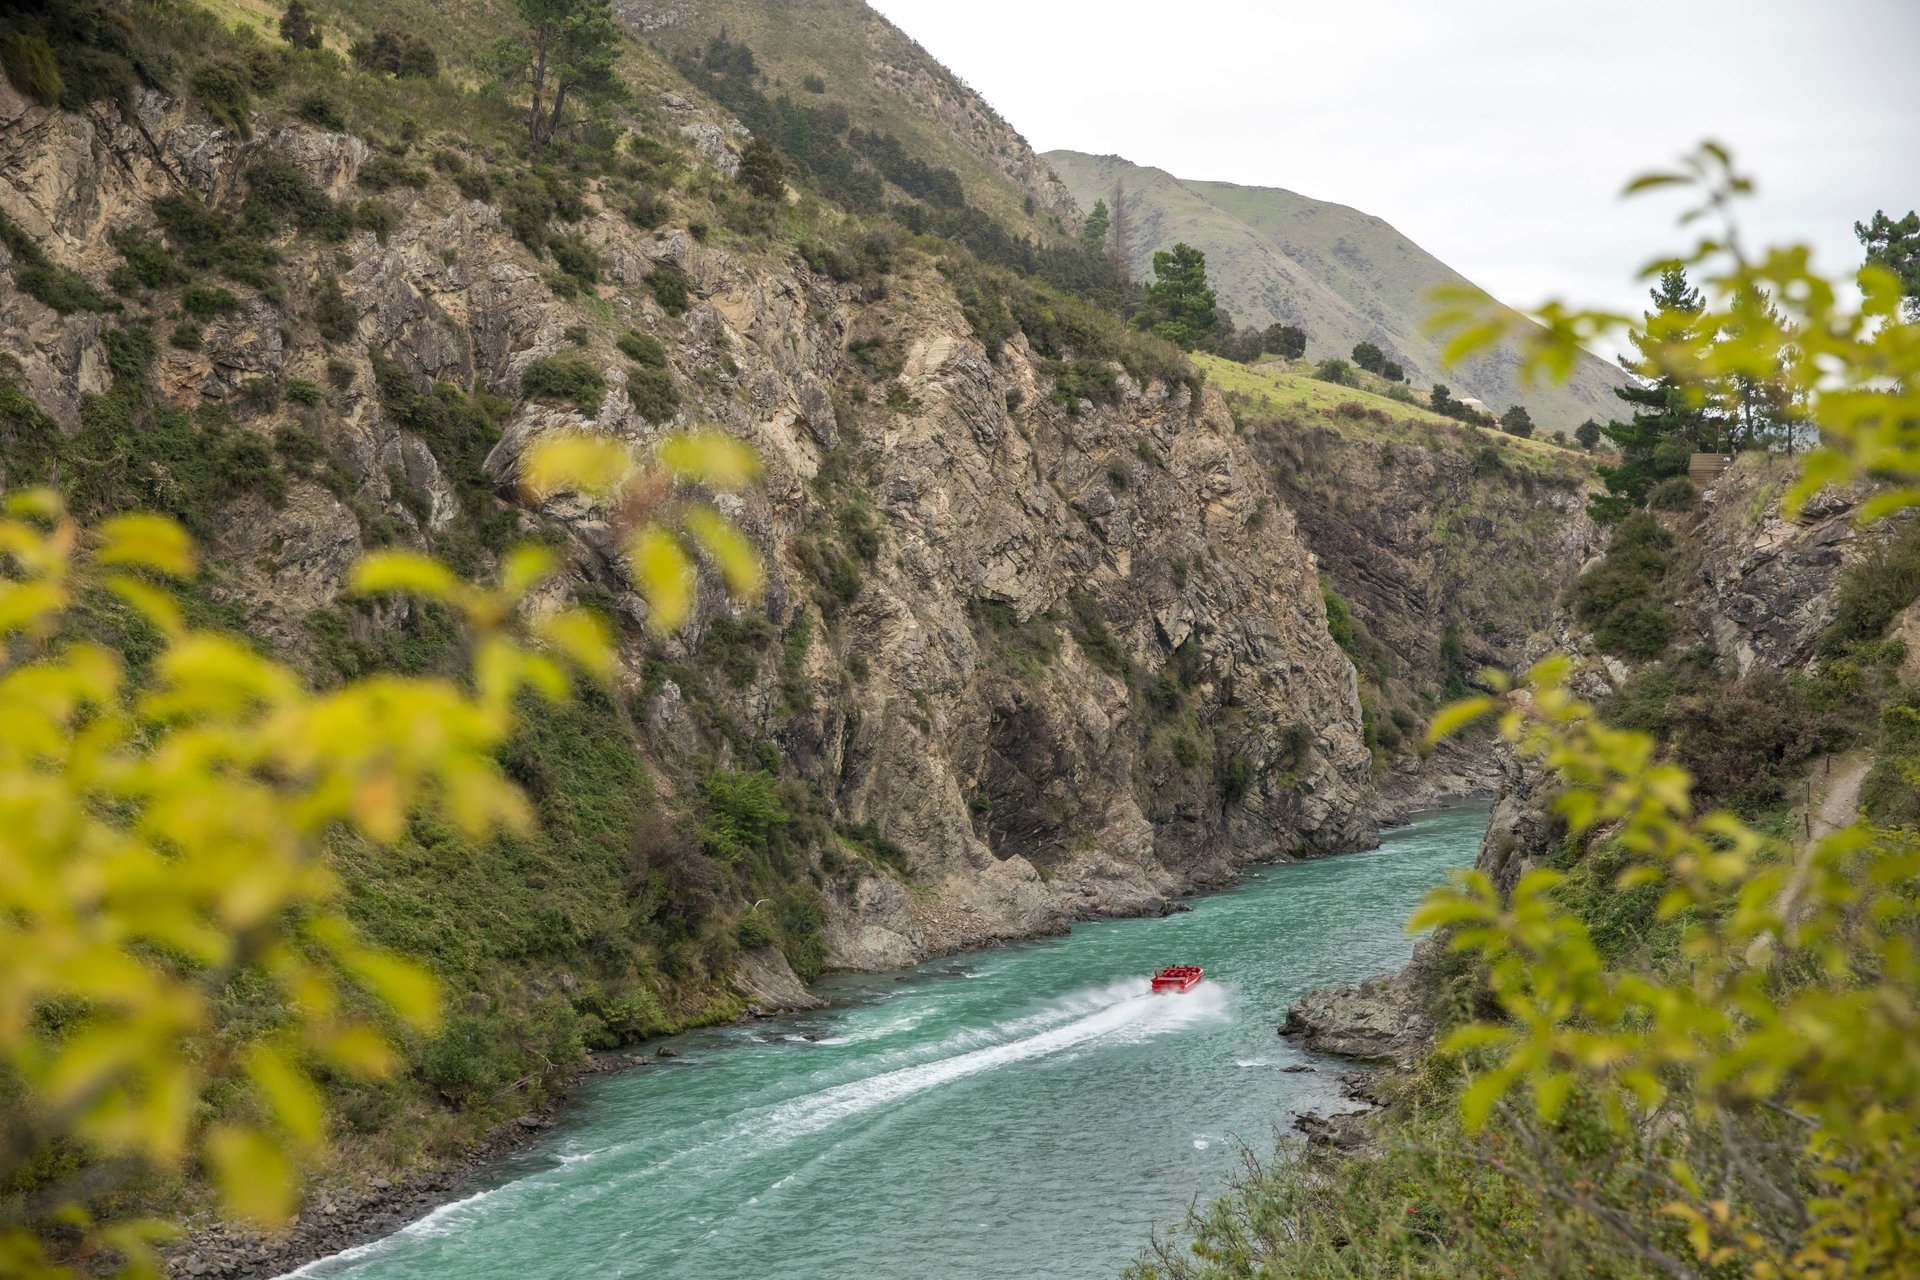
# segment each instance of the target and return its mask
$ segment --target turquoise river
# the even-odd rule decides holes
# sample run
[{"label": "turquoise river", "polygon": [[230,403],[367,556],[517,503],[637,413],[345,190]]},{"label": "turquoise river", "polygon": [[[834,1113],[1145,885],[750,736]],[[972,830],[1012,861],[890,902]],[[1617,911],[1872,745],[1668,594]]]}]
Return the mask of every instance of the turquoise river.
[{"label": "turquoise river", "polygon": [[[1177,1224],[1192,1201],[1216,1193],[1246,1147],[1269,1154],[1295,1110],[1341,1110],[1337,1062],[1314,1059],[1275,1035],[1289,1003],[1309,989],[1387,972],[1410,954],[1402,923],[1423,893],[1472,860],[1486,812],[1464,808],[1426,816],[1363,854],[1254,869],[1236,889],[1193,900],[1190,913],[1080,925],[1064,937],[929,962],[905,974],[831,978],[819,986],[832,1005],[815,1013],[700,1032],[669,1042],[679,1057],[593,1081],[544,1145],[498,1167],[480,1188],[385,1239],[312,1264],[295,1275],[332,1280],[637,1277],[653,1280],[915,1280],[945,1278],[1116,1277],[1156,1229]],[[1189,995],[1148,995],[1146,973],[1176,961],[1205,965],[1208,980]]]}]

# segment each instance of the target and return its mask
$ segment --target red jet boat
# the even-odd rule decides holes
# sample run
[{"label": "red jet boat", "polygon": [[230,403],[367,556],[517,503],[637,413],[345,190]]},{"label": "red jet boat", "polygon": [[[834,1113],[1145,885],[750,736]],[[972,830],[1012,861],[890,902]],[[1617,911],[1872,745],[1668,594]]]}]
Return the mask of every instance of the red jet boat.
[{"label": "red jet boat", "polygon": [[1203,979],[1203,969],[1198,965],[1177,965],[1162,969],[1154,974],[1151,981],[1152,992],[1163,992],[1182,993],[1192,990]]}]

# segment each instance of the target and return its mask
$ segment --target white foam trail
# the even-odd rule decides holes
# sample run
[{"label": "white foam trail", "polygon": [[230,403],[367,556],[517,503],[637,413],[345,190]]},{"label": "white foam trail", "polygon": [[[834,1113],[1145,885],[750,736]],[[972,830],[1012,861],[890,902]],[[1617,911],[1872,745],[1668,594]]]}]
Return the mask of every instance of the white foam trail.
[{"label": "white foam trail", "polygon": [[[932,1052],[941,1056],[849,1081],[751,1111],[719,1135],[671,1153],[659,1161],[568,1197],[576,1207],[656,1174],[691,1154],[750,1138],[754,1156],[883,1105],[990,1070],[1056,1054],[1096,1042],[1134,1043],[1223,1015],[1231,992],[1215,983],[1182,995],[1151,994],[1137,978],[1069,994],[1035,1013],[1001,1023],[991,1030],[962,1031],[936,1044],[883,1054],[880,1061]],[[431,1238],[452,1234],[482,1204],[504,1193],[525,1192],[550,1179],[554,1171],[533,1175],[438,1208],[393,1235],[331,1255],[288,1274],[282,1280],[327,1272],[403,1238]],[[578,1165],[633,1148],[634,1142],[563,1156],[563,1165]]]},{"label": "white foam trail", "polygon": [[1004,1042],[849,1082],[778,1105],[761,1121],[736,1132],[735,1136],[763,1137],[780,1143],[826,1128],[842,1119],[954,1081],[1011,1064],[1039,1058],[1094,1041],[1116,1039],[1132,1043],[1206,1020],[1223,1012],[1228,994],[1217,985],[1182,996],[1149,995],[1136,979],[1068,997],[1050,1010],[1003,1025],[1009,1030],[1021,1031],[1066,1017],[1072,1020]]},{"label": "white foam trail", "polygon": [[[1220,1015],[1225,1009],[1229,993],[1218,985],[1179,996],[1150,994],[1136,978],[1073,993],[1036,1012],[986,1029],[964,1029],[931,1046],[909,1046],[880,1055],[875,1063],[913,1059],[906,1064],[742,1113],[738,1123],[711,1137],[675,1151],[644,1168],[620,1176],[619,1185],[644,1180],[697,1153],[750,1138],[754,1155],[826,1128],[843,1119],[920,1092],[988,1070],[1100,1040],[1132,1043]],[[624,1142],[599,1154],[612,1154],[638,1145]]]}]

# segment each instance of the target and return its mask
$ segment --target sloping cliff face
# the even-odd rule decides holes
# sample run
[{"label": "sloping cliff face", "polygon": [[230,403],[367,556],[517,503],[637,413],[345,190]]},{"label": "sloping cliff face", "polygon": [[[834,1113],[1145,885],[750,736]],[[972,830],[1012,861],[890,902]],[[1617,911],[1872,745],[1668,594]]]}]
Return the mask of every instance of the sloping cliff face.
[{"label": "sloping cliff face", "polygon": [[[1795,477],[1795,460],[1748,453],[1702,494],[1698,509],[1660,516],[1673,542],[1673,566],[1662,579],[1662,604],[1674,617],[1674,639],[1665,657],[1716,675],[1703,691],[1678,683],[1660,688],[1677,705],[1698,698],[1734,700],[1753,686],[1777,694],[1784,675],[1815,676],[1823,633],[1835,619],[1843,576],[1898,532],[1891,521],[1863,529],[1854,521],[1862,491],[1832,487],[1815,496],[1793,520],[1783,514],[1780,501]],[[1444,978],[1439,946],[1424,938],[1406,970],[1361,985],[1312,992],[1291,1008],[1284,1031],[1328,1052],[1409,1063],[1431,1042],[1430,1000]],[[1504,751],[1488,757],[1499,772],[1498,791],[1474,865],[1505,894],[1529,871],[1566,855],[1567,829],[1554,810],[1555,780],[1534,761],[1517,761]],[[1741,759],[1744,772],[1770,770],[1792,780],[1783,809],[1801,797],[1821,796],[1823,811],[1803,827],[1797,810],[1786,828],[1820,834],[1859,818],[1861,778],[1872,758],[1873,742],[1844,734],[1850,754],[1826,759],[1851,763],[1842,795],[1820,756],[1830,749],[1814,726],[1789,752],[1761,750]],[[1660,673],[1660,662],[1631,662],[1603,653],[1569,608],[1554,609],[1544,639],[1575,659],[1573,686],[1610,716],[1634,718],[1630,704],[1639,682]],[[1664,749],[1688,764],[1687,723],[1653,725]],[[1768,730],[1757,724],[1737,726],[1740,736],[1762,737]],[[1813,783],[1800,793],[1798,777],[1813,766]],[[1695,768],[1701,787],[1720,780]]]},{"label": "sloping cliff face", "polygon": [[[1781,502],[1797,475],[1796,459],[1748,453],[1702,494],[1698,510],[1661,517],[1674,540],[1673,565],[1665,577],[1666,600],[1677,622],[1669,655],[1717,671],[1723,691],[1816,672],[1823,634],[1834,620],[1844,577],[1897,532],[1896,521],[1862,528],[1855,519],[1863,489],[1829,487],[1810,499],[1794,519],[1783,514]],[[1536,768],[1511,767],[1476,863],[1506,891],[1528,870],[1551,856],[1566,834],[1549,810],[1555,788]],[[1575,687],[1605,707],[1609,698],[1627,693],[1658,664],[1629,662],[1600,652],[1591,634],[1564,610],[1555,619],[1556,647],[1576,655]],[[1828,748],[1815,740],[1788,758],[1753,763],[1793,777]]]},{"label": "sloping cliff face", "polygon": [[[643,449],[669,430],[709,422],[752,442],[767,463],[764,485],[732,507],[770,569],[764,602],[737,608],[706,589],[695,626],[666,643],[646,638],[644,603],[626,588],[606,514],[564,500],[513,514],[520,527],[564,542],[574,597],[600,603],[622,628],[621,720],[670,809],[691,812],[712,769],[765,767],[789,781],[816,822],[800,874],[819,889],[828,964],[890,966],[945,949],[1059,929],[1087,914],[1151,911],[1173,893],[1223,880],[1252,859],[1338,851],[1366,841],[1370,780],[1353,669],[1328,637],[1314,561],[1214,395],[1129,383],[1118,406],[1062,405],[1018,334],[990,359],[934,260],[911,248],[892,253],[883,277],[840,283],[753,241],[706,243],[679,225],[641,232],[588,199],[576,233],[603,266],[582,296],[563,298],[496,209],[437,176],[387,192],[392,227],[329,245],[282,230],[274,290],[233,286],[234,305],[206,323],[197,349],[160,344],[150,377],[168,404],[212,411],[261,444],[305,432],[325,451],[320,467],[277,463],[287,492],[229,495],[211,529],[212,593],[261,638],[318,666],[346,569],[378,540],[452,552],[475,485],[510,497],[519,451],[542,432],[567,425],[616,435]],[[117,232],[153,230],[154,199],[184,193],[232,209],[269,161],[288,162],[325,196],[349,199],[370,149],[355,137],[261,119],[248,141],[177,101],[146,92],[132,120],[40,108],[0,85],[0,207],[58,263],[105,287]],[[176,291],[129,292],[118,315],[58,314],[17,290],[0,261],[0,339],[21,383],[69,435],[112,381],[107,335],[134,326],[162,335],[179,317]],[[395,398],[439,383],[499,397],[498,440],[430,438]],[[606,389],[591,413],[521,395],[530,363],[572,350],[603,371]],[[629,328],[658,337],[680,402],[663,412],[614,344]],[[346,616],[349,640],[370,643],[410,622],[405,612]],[[669,315],[648,282],[664,270],[685,275],[691,305]],[[314,321],[337,283],[350,336],[323,340]]]},{"label": "sloping cliff face", "polygon": [[1325,421],[1254,422],[1248,432],[1256,458],[1298,520],[1300,533],[1353,618],[1374,737],[1382,750],[1382,791],[1394,809],[1497,791],[1502,779],[1500,752],[1485,738],[1446,743],[1423,755],[1423,727],[1434,708],[1462,694],[1483,667],[1522,671],[1554,646],[1561,595],[1604,544],[1604,534],[1585,513],[1588,461],[1574,452],[1501,450],[1498,436],[1468,428],[1402,423],[1392,429],[1334,415]]}]

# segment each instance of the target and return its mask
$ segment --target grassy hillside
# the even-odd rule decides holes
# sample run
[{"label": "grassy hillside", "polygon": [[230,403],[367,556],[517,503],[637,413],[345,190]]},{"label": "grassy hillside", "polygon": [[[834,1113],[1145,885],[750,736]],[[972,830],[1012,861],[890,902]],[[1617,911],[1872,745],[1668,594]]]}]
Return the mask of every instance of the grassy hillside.
[{"label": "grassy hillside", "polygon": [[1493,448],[1504,462],[1569,476],[1586,476],[1591,468],[1580,453],[1554,441],[1518,438],[1495,429],[1465,424],[1435,413],[1420,405],[1391,397],[1381,380],[1355,371],[1372,386],[1352,387],[1328,383],[1311,375],[1311,361],[1291,362],[1279,359],[1252,366],[1197,352],[1193,362],[1239,413],[1251,412],[1264,417],[1290,413],[1310,415],[1343,434],[1386,442],[1424,440],[1440,431],[1451,447]]},{"label": "grassy hillside", "polygon": [[751,48],[763,76],[762,90],[770,96],[788,95],[805,106],[843,106],[856,127],[895,136],[910,156],[958,174],[967,202],[1019,234],[1050,241],[1078,222],[1072,198],[1020,135],[969,88],[907,36],[859,0],[806,0],[802,3],[769,3],[765,0],[644,0],[632,8],[637,22],[668,55],[695,53],[717,34]]},{"label": "grassy hillside", "polygon": [[1109,196],[1117,180],[1124,180],[1135,231],[1130,254],[1135,275],[1147,274],[1153,251],[1183,241],[1204,250],[1219,296],[1237,324],[1263,326],[1276,322],[1299,324],[1309,334],[1309,356],[1344,356],[1360,341],[1373,341],[1403,366],[1416,384],[1444,381],[1458,393],[1478,397],[1497,413],[1512,403],[1526,404],[1543,430],[1569,431],[1590,415],[1606,419],[1619,404],[1610,389],[1625,377],[1599,359],[1585,359],[1565,385],[1523,386],[1515,352],[1504,349],[1449,370],[1441,366],[1440,344],[1422,330],[1435,286],[1472,284],[1376,216],[1282,190],[1186,180],[1115,157],[1054,150],[1044,156],[1084,207]]}]

